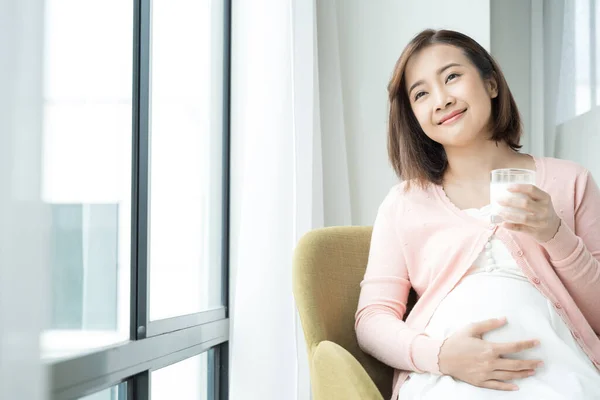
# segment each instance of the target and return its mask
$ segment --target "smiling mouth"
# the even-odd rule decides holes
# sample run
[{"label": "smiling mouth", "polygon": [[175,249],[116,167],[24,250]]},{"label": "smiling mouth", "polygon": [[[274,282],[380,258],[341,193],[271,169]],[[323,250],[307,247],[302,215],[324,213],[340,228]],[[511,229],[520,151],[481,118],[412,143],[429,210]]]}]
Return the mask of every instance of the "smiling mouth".
[{"label": "smiling mouth", "polygon": [[462,117],[465,113],[467,111],[466,109],[459,112],[451,114],[448,118],[443,119],[439,124],[440,125],[447,125],[452,123],[456,121]]}]

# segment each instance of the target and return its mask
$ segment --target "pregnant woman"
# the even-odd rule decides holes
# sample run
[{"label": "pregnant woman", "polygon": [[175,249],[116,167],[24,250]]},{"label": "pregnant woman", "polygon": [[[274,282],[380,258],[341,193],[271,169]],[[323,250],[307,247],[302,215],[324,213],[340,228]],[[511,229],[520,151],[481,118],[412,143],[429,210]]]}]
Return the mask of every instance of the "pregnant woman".
[{"label": "pregnant woman", "polygon": [[[590,173],[576,163],[520,153],[521,123],[516,105],[500,68],[486,50],[470,38],[457,32],[426,30],[415,37],[400,56],[388,89],[390,102],[388,148],[390,160],[402,182],[392,188],[380,207],[374,226],[370,253],[356,316],[356,332],[361,349],[396,369],[393,399],[600,399],[600,192]],[[507,189],[512,194],[501,199],[500,223],[490,217],[490,172],[504,167],[535,171],[535,184],[514,184]],[[407,318],[407,300],[411,287],[419,299]]]}]

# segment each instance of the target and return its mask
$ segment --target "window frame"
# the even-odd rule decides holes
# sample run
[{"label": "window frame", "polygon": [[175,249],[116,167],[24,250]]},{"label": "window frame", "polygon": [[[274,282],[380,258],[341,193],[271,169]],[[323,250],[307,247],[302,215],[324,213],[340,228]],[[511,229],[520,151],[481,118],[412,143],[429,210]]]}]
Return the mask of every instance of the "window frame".
[{"label": "window frame", "polygon": [[208,398],[216,400],[228,399],[229,319],[229,253],[230,107],[231,0],[224,0],[223,116],[223,149],[222,258],[222,307],[161,320],[148,321],[148,249],[147,245],[149,205],[149,117],[150,95],[151,0],[133,0],[134,13],[133,54],[132,188],[130,320],[129,340],[124,342],[68,358],[48,361],[47,365],[50,375],[49,383],[52,399],[64,400],[82,397],[126,382],[126,390],[128,400],[147,400],[151,399],[150,386],[150,372],[208,351],[209,373]]}]

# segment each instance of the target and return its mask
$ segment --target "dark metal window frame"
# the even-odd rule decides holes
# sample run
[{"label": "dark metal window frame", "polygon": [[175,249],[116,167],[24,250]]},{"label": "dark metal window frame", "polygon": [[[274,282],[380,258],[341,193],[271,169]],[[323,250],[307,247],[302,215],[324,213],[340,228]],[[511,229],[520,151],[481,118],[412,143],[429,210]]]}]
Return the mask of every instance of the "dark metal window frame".
[{"label": "dark metal window frame", "polygon": [[76,399],[125,382],[127,388],[118,392],[127,394],[127,400],[149,400],[151,396],[150,390],[151,376],[150,372],[208,351],[209,398],[216,400],[228,400],[228,359],[229,319],[228,315],[229,223],[229,159],[230,139],[229,130],[231,26],[231,0],[224,0],[223,140],[222,273],[222,307],[193,314],[156,321],[148,321],[148,254],[147,241],[149,211],[148,207],[149,185],[149,140],[151,0],[134,0],[133,109],[132,200],[131,297],[130,340],[69,359],[54,361],[48,365],[52,398],[56,400]]}]

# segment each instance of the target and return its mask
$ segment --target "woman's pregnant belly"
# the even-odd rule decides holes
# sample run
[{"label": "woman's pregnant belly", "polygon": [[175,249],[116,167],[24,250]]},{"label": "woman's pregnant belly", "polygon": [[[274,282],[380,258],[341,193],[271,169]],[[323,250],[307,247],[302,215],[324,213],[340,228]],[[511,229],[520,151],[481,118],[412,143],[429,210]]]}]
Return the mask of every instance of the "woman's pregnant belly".
[{"label": "woman's pregnant belly", "polygon": [[400,399],[424,399],[447,398],[476,399],[500,398],[571,399],[600,398],[600,374],[572,336],[567,326],[544,296],[527,279],[512,275],[504,276],[495,272],[481,272],[466,276],[446,297],[437,308],[425,331],[432,337],[443,339],[472,323],[492,318],[507,317],[507,324],[482,336],[485,341],[503,343],[534,339],[540,340],[540,346],[518,353],[506,355],[505,358],[526,359],[542,359],[545,365],[538,369],[533,377],[513,381],[521,388],[516,392],[503,392],[475,387],[446,376],[412,373],[409,380],[401,387]]},{"label": "woman's pregnant belly", "polygon": [[[554,330],[557,322],[564,323],[554,311],[548,308],[548,302],[538,290],[525,279],[517,277],[500,276],[495,273],[482,272],[466,276],[446,297],[438,307],[425,331],[432,336],[444,338],[471,323],[493,318],[506,317],[508,321],[506,325],[485,335],[483,339],[495,342],[508,342],[539,338],[540,333],[546,335]],[[531,350],[531,355],[539,350]]]}]

